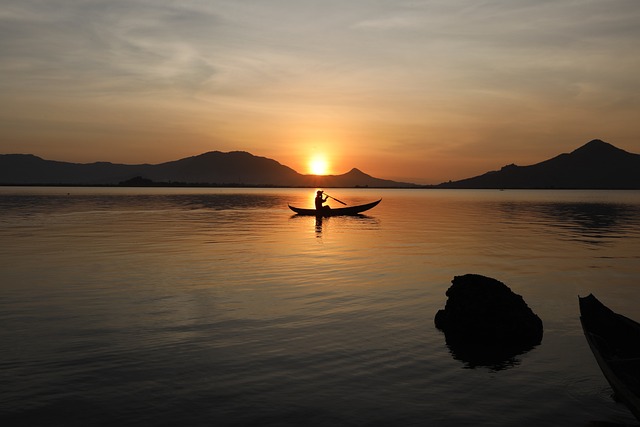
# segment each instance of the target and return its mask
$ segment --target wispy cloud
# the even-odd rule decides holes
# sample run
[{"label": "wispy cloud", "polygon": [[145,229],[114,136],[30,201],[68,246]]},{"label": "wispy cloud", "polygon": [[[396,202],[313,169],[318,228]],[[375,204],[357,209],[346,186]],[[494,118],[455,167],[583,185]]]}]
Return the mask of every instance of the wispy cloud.
[{"label": "wispy cloud", "polygon": [[360,29],[370,29],[381,30],[398,29],[419,28],[421,24],[420,20],[414,17],[402,16],[395,16],[393,17],[388,17],[363,21],[357,23],[353,25],[353,28]]},{"label": "wispy cloud", "polygon": [[174,86],[187,88],[204,82],[214,74],[215,67],[202,40],[209,39],[218,22],[216,16],[185,7],[113,0],[93,2],[61,1],[50,3],[20,2],[0,18],[2,37],[0,44],[0,67],[14,79],[24,81],[23,90],[45,84],[70,85],[64,90],[90,88],[106,90],[148,90],[152,86]]}]

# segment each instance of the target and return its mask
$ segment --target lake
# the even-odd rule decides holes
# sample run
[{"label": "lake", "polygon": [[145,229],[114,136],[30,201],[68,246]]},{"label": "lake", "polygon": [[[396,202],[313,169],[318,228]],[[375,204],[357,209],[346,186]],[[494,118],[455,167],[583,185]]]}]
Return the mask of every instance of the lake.
[{"label": "lake", "polygon": [[[591,293],[619,313],[640,321],[640,191],[549,191],[333,189],[328,193],[352,206],[382,198],[382,203],[362,216],[324,218],[294,216],[286,204],[312,208],[315,189],[58,188],[0,187],[0,421],[2,425],[57,426],[118,425],[260,426],[331,425],[508,426],[638,424],[628,409],[612,400],[612,393],[587,344],[580,326],[577,296]],[[455,357],[433,322],[454,276],[473,272],[500,280],[521,296],[545,324],[541,345],[495,366],[477,365]]]}]

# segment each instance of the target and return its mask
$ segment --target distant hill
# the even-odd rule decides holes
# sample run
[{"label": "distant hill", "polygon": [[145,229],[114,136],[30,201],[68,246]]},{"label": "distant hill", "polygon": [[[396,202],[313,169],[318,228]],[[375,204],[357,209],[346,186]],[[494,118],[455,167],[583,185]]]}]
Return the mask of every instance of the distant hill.
[{"label": "distant hill", "polygon": [[121,165],[103,162],[84,164],[80,164],[46,160],[30,154],[9,154],[0,156],[0,184],[88,184],[102,184],[117,183],[121,180],[137,175],[144,175],[149,165]]},{"label": "distant hill", "polygon": [[103,162],[83,164],[46,160],[30,154],[12,154],[0,155],[0,185],[125,185],[138,186],[161,185],[207,185],[230,186],[327,187],[416,187],[418,185],[375,178],[356,169],[342,175],[317,176],[300,174],[294,170],[274,160],[239,151],[225,153],[214,150],[200,155],[155,165],[148,164],[132,165],[116,164]]},{"label": "distant hill", "polygon": [[290,186],[299,181],[300,175],[294,170],[271,159],[255,156],[247,152],[235,151],[226,153],[214,151],[195,156],[157,165],[148,170],[143,176],[154,181],[208,184],[215,184],[222,185],[226,184],[260,186]]},{"label": "distant hill", "polygon": [[442,188],[496,189],[640,189],[640,155],[627,152],[601,140],[592,140],[583,146],[570,153],[565,153],[545,161],[529,166],[508,165],[497,171],[491,171],[479,176],[452,182],[443,183],[435,187]]},{"label": "distant hill", "polygon": [[314,175],[304,175],[304,179],[301,186],[308,187],[365,187],[382,188],[403,187],[408,188],[420,186],[410,183],[381,179],[373,177],[363,172],[356,168],[354,168],[346,174],[338,175],[326,175],[322,176]]}]

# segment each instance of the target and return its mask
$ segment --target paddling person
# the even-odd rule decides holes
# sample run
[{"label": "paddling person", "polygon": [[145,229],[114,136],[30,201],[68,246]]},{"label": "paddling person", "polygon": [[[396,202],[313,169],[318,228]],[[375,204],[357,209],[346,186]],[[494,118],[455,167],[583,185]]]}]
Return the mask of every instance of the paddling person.
[{"label": "paddling person", "polygon": [[323,196],[323,191],[318,189],[317,194],[315,200],[315,206],[317,211],[320,211],[326,209],[332,209],[328,206],[323,206],[323,204],[327,201],[329,196],[324,196],[324,199]]}]

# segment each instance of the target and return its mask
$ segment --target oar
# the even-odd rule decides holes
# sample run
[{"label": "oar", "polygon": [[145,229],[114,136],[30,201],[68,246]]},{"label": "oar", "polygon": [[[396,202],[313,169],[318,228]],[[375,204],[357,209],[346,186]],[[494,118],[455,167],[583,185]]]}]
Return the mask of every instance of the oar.
[{"label": "oar", "polygon": [[335,198],[325,193],[324,192],[325,196],[326,196],[344,205],[348,205],[342,201]]}]

